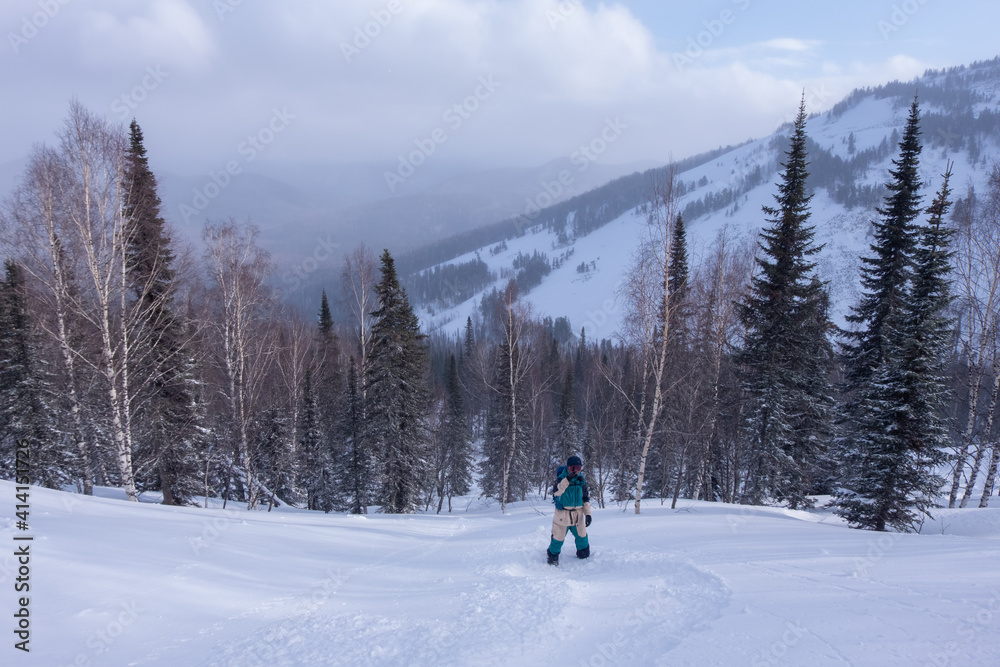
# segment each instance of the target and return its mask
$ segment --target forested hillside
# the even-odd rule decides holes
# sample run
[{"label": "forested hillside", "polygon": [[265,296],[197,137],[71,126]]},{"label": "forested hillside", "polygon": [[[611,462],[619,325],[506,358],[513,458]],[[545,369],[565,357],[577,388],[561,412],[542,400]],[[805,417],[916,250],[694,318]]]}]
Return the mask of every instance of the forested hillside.
[{"label": "forested hillside", "polygon": [[200,255],[172,239],[138,122],[124,129],[74,102],[53,146],[37,145],[14,194],[4,203],[0,242],[6,269],[0,292],[0,475],[12,478],[17,443],[30,444],[37,484],[89,493],[97,486],[118,486],[131,501],[144,491],[158,491],[166,504],[197,504],[212,496],[258,509],[282,505],[349,513],[447,511],[453,498],[478,491],[501,505],[547,492],[553,468],[571,454],[583,455],[595,505],[680,498],[809,508],[817,496],[832,496],[841,515],[859,528],[911,530],[937,505],[987,504],[995,486],[1000,449],[994,417],[1000,379],[996,323],[1000,318],[1000,168],[997,164],[1000,59],[855,93],[824,115],[809,115],[807,97],[794,122],[768,137],[622,178],[546,209],[530,198],[523,214],[400,258],[359,246],[346,253],[340,286],[318,298],[304,318],[274,290],[275,267],[254,225],[220,220],[205,225]]}]

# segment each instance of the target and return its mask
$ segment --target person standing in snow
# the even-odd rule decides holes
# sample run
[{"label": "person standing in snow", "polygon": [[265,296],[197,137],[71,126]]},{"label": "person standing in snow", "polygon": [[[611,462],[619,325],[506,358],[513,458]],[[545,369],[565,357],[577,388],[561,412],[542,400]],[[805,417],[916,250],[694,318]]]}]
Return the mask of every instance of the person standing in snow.
[{"label": "person standing in snow", "polygon": [[568,530],[574,535],[578,558],[583,559],[590,556],[587,528],[591,523],[591,508],[586,480],[582,472],[583,463],[581,458],[575,455],[568,457],[566,466],[559,467],[552,492],[555,509],[553,521],[551,542],[547,550],[548,565],[558,565],[559,556]]}]

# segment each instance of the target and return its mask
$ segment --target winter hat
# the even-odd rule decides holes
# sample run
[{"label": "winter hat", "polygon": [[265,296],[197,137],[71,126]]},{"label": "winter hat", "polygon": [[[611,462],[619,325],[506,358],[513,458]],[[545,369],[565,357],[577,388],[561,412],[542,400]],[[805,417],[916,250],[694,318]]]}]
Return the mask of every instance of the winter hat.
[{"label": "winter hat", "polygon": [[567,466],[582,466],[583,462],[581,458],[575,455],[572,455],[567,460]]}]

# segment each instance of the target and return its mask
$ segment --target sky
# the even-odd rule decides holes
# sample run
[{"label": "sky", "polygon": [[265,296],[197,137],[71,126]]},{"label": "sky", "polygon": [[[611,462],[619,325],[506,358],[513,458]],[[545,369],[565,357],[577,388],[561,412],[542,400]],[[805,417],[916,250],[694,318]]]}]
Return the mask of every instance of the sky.
[{"label": "sky", "polygon": [[803,94],[809,111],[824,111],[856,87],[914,78],[929,68],[949,67],[999,55],[1000,3],[929,0],[848,0],[832,3],[751,0],[594,2],[590,0],[303,0],[282,3],[248,0],[6,0],[0,6],[0,72],[6,93],[0,100],[0,164],[23,159],[35,142],[51,142],[73,97],[117,123],[139,120],[154,168],[184,174],[220,173],[228,165],[259,172],[312,164],[377,164],[401,175],[430,163],[478,169],[537,166],[588,147],[601,150],[591,157],[615,164],[662,162],[768,134],[792,117]]}]

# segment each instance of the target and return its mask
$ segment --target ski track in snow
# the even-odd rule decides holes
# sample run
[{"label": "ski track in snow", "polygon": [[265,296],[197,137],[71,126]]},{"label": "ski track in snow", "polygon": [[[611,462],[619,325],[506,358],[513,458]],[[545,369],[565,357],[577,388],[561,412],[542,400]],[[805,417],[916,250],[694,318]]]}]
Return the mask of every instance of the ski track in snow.
[{"label": "ski track in snow", "polygon": [[[692,632],[716,618],[728,602],[729,592],[718,578],[680,560],[657,552],[594,548],[591,559],[578,560],[570,539],[558,569],[544,563],[544,548],[549,538],[547,525],[523,536],[494,543],[486,536],[479,538],[484,544],[470,550],[470,562],[479,563],[472,572],[471,592],[460,591],[455,609],[449,616],[435,616],[448,610],[420,606],[418,618],[405,612],[397,616],[336,612],[336,596],[328,604],[255,629],[225,643],[204,664],[214,667],[270,665],[476,665],[546,664],[572,654],[584,664],[670,664],[664,653]],[[448,547],[454,534],[427,547],[414,549],[408,560],[415,568],[433,564],[434,554]],[[365,588],[365,573],[380,568],[379,562],[348,574],[342,592],[349,587]],[[403,549],[381,560],[398,563]],[[595,617],[603,620],[595,632]]]}]

